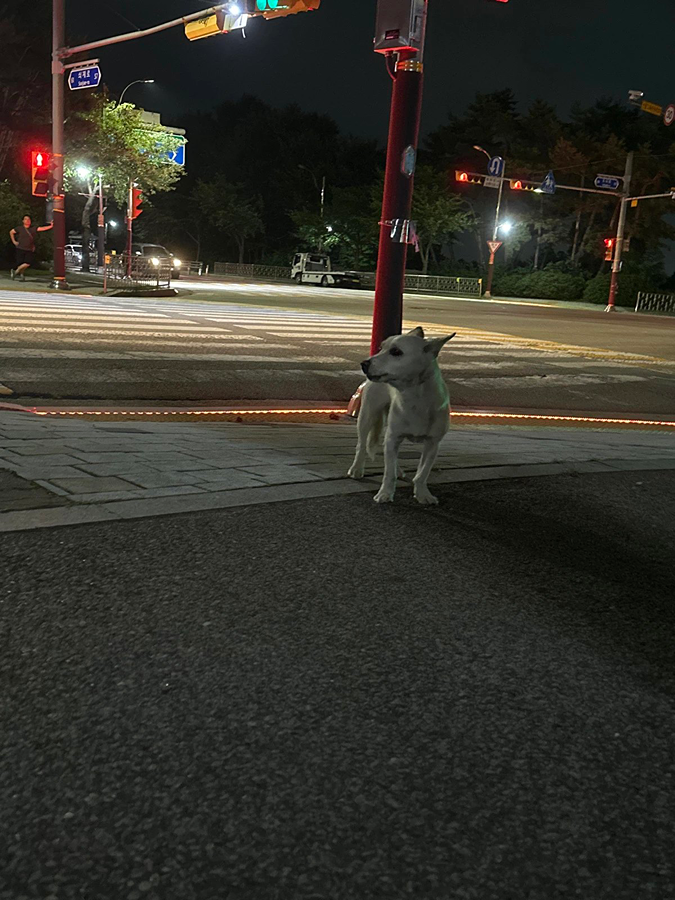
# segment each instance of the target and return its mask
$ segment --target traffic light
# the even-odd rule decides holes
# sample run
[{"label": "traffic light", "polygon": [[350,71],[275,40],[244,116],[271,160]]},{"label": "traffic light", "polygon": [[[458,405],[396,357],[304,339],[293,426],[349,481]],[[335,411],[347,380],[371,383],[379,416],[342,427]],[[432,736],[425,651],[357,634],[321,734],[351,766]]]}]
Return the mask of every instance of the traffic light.
[{"label": "traffic light", "polygon": [[139,188],[133,186],[131,194],[131,208],[129,211],[129,219],[137,219],[142,213],[141,205],[143,201],[142,190]]},{"label": "traffic light", "polygon": [[463,171],[456,170],[455,175],[456,181],[464,183],[475,184],[483,184],[483,176],[474,175],[474,174]]},{"label": "traffic light", "polygon": [[261,16],[267,19],[286,16],[318,9],[322,0],[244,0],[235,4],[246,14],[250,16]]},{"label": "traffic light", "polygon": [[223,34],[245,27],[248,16],[241,12],[239,5],[233,3],[229,5],[234,12],[226,13],[221,10],[212,15],[191,21],[185,24],[184,28],[186,37],[192,41],[218,34]]},{"label": "traffic light", "polygon": [[605,252],[605,257],[604,257],[606,261],[611,261],[613,256],[613,250],[615,243],[615,238],[604,238]]},{"label": "traffic light", "polygon": [[40,150],[34,150],[31,154],[32,182],[32,194],[41,197],[47,197],[49,190],[49,154]]}]

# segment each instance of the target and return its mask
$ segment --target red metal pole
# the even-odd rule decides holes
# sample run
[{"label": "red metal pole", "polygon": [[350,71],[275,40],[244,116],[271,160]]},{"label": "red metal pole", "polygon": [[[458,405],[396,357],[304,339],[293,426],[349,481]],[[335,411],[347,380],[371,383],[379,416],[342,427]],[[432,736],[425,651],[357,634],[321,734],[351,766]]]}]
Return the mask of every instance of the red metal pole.
[{"label": "red metal pole", "polygon": [[[416,51],[402,50],[399,54],[393,86],[381,221],[371,344],[371,353],[377,353],[384,338],[402,332],[402,300],[408,243],[406,241],[411,211],[413,190],[413,173],[409,170],[418,142],[423,82],[423,64]],[[393,223],[398,223],[398,233],[392,236]]]},{"label": "red metal pole", "polygon": [[127,264],[126,262],[127,277],[131,277],[132,265],[132,234],[133,220],[132,216],[133,210],[133,184],[130,180],[128,199],[127,220]]}]

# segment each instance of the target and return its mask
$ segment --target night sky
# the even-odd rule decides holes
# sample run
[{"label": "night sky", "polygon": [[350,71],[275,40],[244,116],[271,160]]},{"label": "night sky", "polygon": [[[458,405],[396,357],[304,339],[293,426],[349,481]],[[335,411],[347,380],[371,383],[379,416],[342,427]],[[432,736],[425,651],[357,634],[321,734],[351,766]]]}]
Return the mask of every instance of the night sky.
[{"label": "night sky", "polygon": [[[670,64],[675,23],[674,0],[654,0],[640,5],[632,0],[511,0],[508,4],[481,0],[430,0],[423,127],[426,132],[444,122],[448,111],[460,112],[476,93],[511,87],[524,105],[538,96],[554,104],[564,116],[574,102],[589,104],[602,95],[625,101],[629,89],[642,89],[648,98],[663,105],[675,99],[675,81]],[[372,50],[376,1],[372,0],[323,0],[320,10],[273,21],[251,20],[245,39],[235,34],[188,42],[181,28],[99,52],[105,82],[115,94],[135,78],[156,78],[157,84],[132,87],[125,98],[144,108],[161,112],[164,123],[180,126],[186,111],[207,110],[222,100],[235,100],[248,92],[275,106],[296,103],[305,110],[331,114],[344,131],[385,141],[390,85],[382,60]],[[147,27],[208,6],[208,0],[66,0],[68,43],[84,38],[92,40],[133,29],[122,15],[138,27]]]}]

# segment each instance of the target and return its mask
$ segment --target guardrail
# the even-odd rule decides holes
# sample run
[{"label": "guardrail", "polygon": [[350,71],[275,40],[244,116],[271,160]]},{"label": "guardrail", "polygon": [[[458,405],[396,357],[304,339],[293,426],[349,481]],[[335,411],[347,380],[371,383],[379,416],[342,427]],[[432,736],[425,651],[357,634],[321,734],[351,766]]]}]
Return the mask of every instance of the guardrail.
[{"label": "guardrail", "polygon": [[171,285],[172,265],[169,260],[160,260],[155,265],[150,258],[134,255],[130,258],[124,253],[123,255],[107,256],[104,269],[104,281],[103,292],[118,291],[128,292],[169,289]]},{"label": "guardrail", "polygon": [[192,275],[200,276],[209,274],[209,266],[201,261],[190,261],[182,264],[181,269],[181,273],[184,273],[189,276]]},{"label": "guardrail", "polygon": [[[459,296],[482,296],[482,279],[476,278],[409,274],[405,275],[404,290],[411,291],[435,292]],[[238,264],[215,262],[214,267],[214,275],[230,275],[238,277],[261,278],[290,281],[290,267],[278,267],[258,265]],[[363,287],[375,288],[376,272],[357,272]]]},{"label": "guardrail", "polygon": [[214,262],[214,274],[219,275],[231,275],[241,277],[251,277],[268,278],[276,280],[290,280],[291,266],[280,267],[246,264],[239,264]]},{"label": "guardrail", "polygon": [[648,292],[639,292],[636,299],[635,311],[675,313],[675,294],[671,294]]}]

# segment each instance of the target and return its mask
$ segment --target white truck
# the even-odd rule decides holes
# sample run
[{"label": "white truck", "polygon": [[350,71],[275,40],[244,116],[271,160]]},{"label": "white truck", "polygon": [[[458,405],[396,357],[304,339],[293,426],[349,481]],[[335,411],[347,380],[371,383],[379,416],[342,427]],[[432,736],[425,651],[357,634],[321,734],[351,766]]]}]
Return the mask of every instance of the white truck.
[{"label": "white truck", "polygon": [[331,285],[347,287],[360,287],[361,282],[358,273],[353,271],[332,271],[331,262],[329,255],[318,253],[312,253],[298,252],[293,259],[291,269],[291,276],[297,283],[318,284],[325,287]]}]

